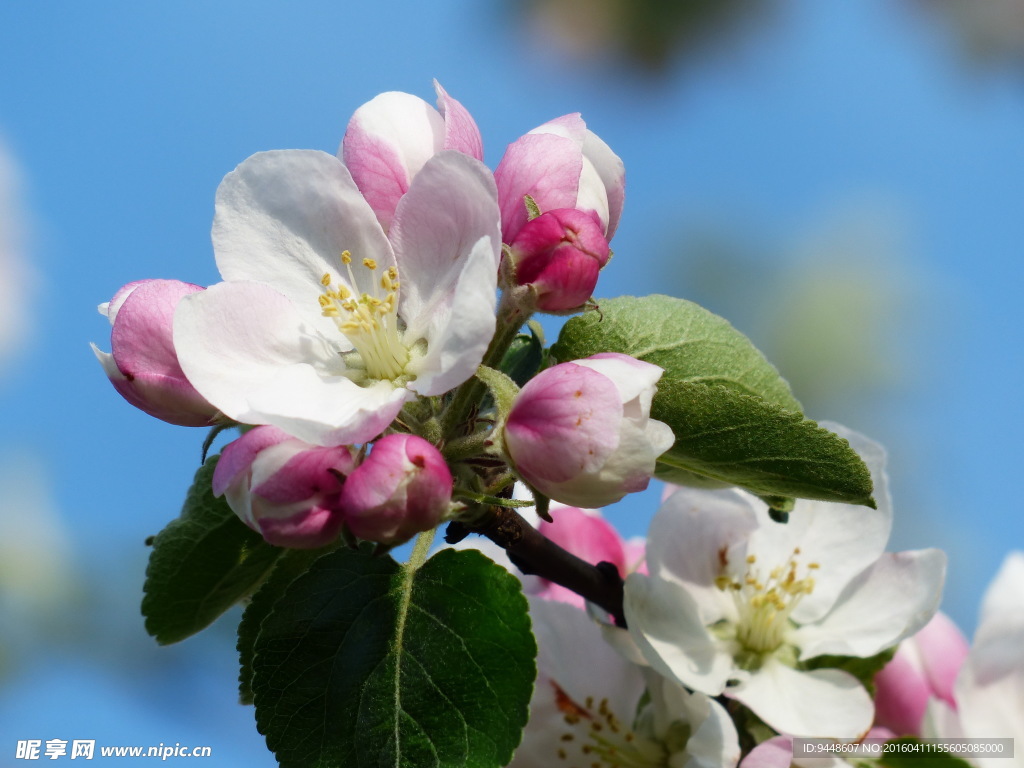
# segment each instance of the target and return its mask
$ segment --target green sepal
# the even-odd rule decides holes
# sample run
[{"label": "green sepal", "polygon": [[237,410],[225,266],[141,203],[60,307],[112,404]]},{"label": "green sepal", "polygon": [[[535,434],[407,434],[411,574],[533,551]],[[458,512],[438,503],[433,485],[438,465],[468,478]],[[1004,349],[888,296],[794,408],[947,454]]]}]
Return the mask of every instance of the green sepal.
[{"label": "green sepal", "polygon": [[219,457],[214,455],[197,472],[179,517],[166,526],[153,540],[144,587],[144,596],[141,607],[147,632],[162,645],[177,642],[205,628],[230,607],[254,591],[264,579],[284,550],[267,544],[261,536],[241,522],[222,498],[214,498],[211,487],[212,475]]},{"label": "green sepal", "polygon": [[475,550],[441,550],[418,569],[360,551],[340,549],[322,557],[289,584],[261,624],[255,647],[253,684],[257,726],[283,767],[362,768],[379,765],[495,768],[509,763],[526,722],[535,672],[536,646],[519,580]]},{"label": "green sepal", "polygon": [[513,340],[500,365],[500,370],[508,376],[520,387],[524,386],[541,368],[544,362],[544,356],[543,340],[534,327],[535,323],[530,322],[530,334],[518,334]]}]

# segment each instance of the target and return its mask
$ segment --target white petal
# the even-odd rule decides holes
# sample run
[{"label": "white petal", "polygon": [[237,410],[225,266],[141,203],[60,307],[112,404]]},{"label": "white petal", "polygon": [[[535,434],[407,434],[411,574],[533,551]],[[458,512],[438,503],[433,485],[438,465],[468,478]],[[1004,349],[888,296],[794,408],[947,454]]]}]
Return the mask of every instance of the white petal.
[{"label": "white petal", "polygon": [[839,597],[832,611],[819,622],[799,627],[793,634],[793,641],[801,650],[801,659],[827,654],[868,657],[894,645],[921,629],[934,615],[940,601],[946,566],[946,555],[941,550],[930,549],[897,553],[886,553],[870,568],[855,579]]},{"label": "white petal", "polygon": [[[252,280],[269,284],[292,301],[296,309],[312,326],[326,330],[334,327],[333,321],[320,315],[321,278],[326,272],[358,293],[373,292],[373,273],[359,266],[363,258],[373,258],[381,269],[395,264],[391,248],[370,206],[359,192],[346,167],[334,155],[312,150],[284,150],[254,154],[225,177],[218,190],[212,235],[218,268],[226,281]],[[356,285],[352,285],[339,257],[345,249],[351,252]]]},{"label": "white petal", "polygon": [[829,611],[841,592],[854,577],[875,562],[885,549],[890,533],[893,515],[885,466],[885,451],[880,445],[857,433],[837,424],[822,422],[823,426],[849,441],[871,471],[877,508],[809,500],[798,501],[786,524],[772,523],[765,510],[761,511],[762,528],[752,536],[750,548],[767,567],[784,564],[797,546],[801,550],[797,560],[799,577],[808,563],[816,562],[822,567],[814,573],[815,587],[811,594],[805,596],[793,614],[796,623],[810,623],[819,619]]},{"label": "white petal", "polygon": [[696,603],[690,594],[678,584],[633,573],[627,579],[625,585],[624,610],[630,633],[649,664],[660,673],[689,687],[711,695],[718,695],[723,691],[728,680],[741,678],[744,674],[734,668],[732,655],[727,648],[709,633],[703,623]]},{"label": "white petal", "polygon": [[873,703],[863,686],[851,675],[837,669],[825,669],[810,671],[798,671],[770,658],[740,686],[729,691],[727,695],[743,703],[775,730],[791,736],[818,738],[859,739],[870,729],[874,713]]},{"label": "white petal", "polygon": [[408,386],[422,395],[438,395],[450,390],[473,376],[481,362],[494,332],[495,322],[495,271],[493,257],[493,240],[486,238],[480,240],[471,251],[452,293],[452,301],[433,316],[427,329],[428,344],[425,356],[413,360],[406,369],[417,376]]},{"label": "white petal", "polygon": [[1024,742],[1024,554],[1015,551],[1009,555],[984,596],[980,622],[972,647],[956,685],[956,696],[964,737],[1015,738],[1017,749],[1013,764],[1004,759],[978,759],[977,763],[983,767],[1002,765],[1023,765],[1024,761],[1019,750]]},{"label": "white petal", "polygon": [[500,258],[499,214],[493,177],[482,163],[458,152],[444,151],[432,158],[415,178],[409,191],[401,200],[389,235],[399,261],[400,299],[399,312],[407,325],[405,338],[410,347],[417,338],[429,338],[440,328],[445,327],[456,298],[456,288],[471,256],[481,249],[491,259],[490,276],[484,278],[482,288],[494,295]]},{"label": "white petal", "polygon": [[699,606],[703,624],[708,625],[726,616],[734,616],[733,601],[715,586],[715,580],[725,572],[730,558],[742,560],[745,553],[738,551],[757,524],[750,496],[731,489],[712,490],[681,488],[664,502],[653,519],[648,535],[647,563],[651,574],[683,584]]},{"label": "white petal", "polygon": [[530,612],[538,645],[538,668],[541,674],[554,679],[565,692],[576,701],[582,703],[592,696],[594,701],[608,700],[610,708],[620,715],[632,716],[645,687],[641,669],[621,658],[617,652],[604,641],[599,625],[582,610],[567,603],[536,598],[530,598]]},{"label": "white petal", "polygon": [[680,685],[654,674],[647,674],[647,679],[653,707],[655,733],[663,742],[670,734],[669,730],[674,722],[682,721],[691,727],[692,733],[685,746],[686,768],[723,768],[736,765],[740,756],[738,735],[733,721],[719,703],[700,693],[691,693]]},{"label": "white petal", "polygon": [[[272,424],[307,442],[328,445],[368,440],[385,428],[412,394],[383,381],[365,389],[344,376],[345,368],[339,353],[342,349],[310,327],[285,297],[261,283],[221,283],[182,300],[175,314],[174,341],[183,371],[196,389],[227,416],[246,424]],[[333,328],[338,343],[346,340]]]}]

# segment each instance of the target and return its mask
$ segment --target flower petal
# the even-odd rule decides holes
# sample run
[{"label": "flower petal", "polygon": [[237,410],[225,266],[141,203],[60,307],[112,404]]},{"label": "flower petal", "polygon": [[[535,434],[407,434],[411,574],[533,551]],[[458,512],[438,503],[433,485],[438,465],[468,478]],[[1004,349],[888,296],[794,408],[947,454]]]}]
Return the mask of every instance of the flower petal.
[{"label": "flower petal", "polygon": [[351,284],[338,256],[347,249],[357,263],[366,258],[374,259],[382,270],[395,264],[391,248],[368,203],[359,192],[347,168],[335,157],[323,152],[307,150],[284,150],[254,154],[226,176],[218,189],[212,235],[218,268],[225,281],[253,281],[266,283],[288,298],[310,326],[326,333],[337,333],[332,319],[323,317],[318,301],[322,293],[321,277],[327,272],[358,294],[375,292],[371,270],[354,269],[356,286]]},{"label": "flower petal", "polygon": [[731,558],[742,560],[746,552],[738,552],[757,523],[750,496],[731,489],[707,490],[681,487],[664,502],[653,519],[648,536],[647,564],[650,574],[682,584],[699,606],[703,623],[707,625],[736,612],[733,603],[714,583],[724,573]]},{"label": "flower petal", "polygon": [[[606,238],[611,241],[620,220],[624,202],[625,171],[623,162],[610,148],[607,144],[591,131],[587,130],[583,145],[583,153],[587,163],[593,167],[594,172],[603,186],[607,201]],[[590,174],[581,178],[581,187],[585,184],[585,180]]]},{"label": "flower petal", "polygon": [[920,630],[934,616],[940,601],[946,566],[946,554],[939,550],[931,549],[896,553],[886,553],[870,568],[855,579],[839,597],[832,611],[819,622],[801,626],[794,631],[793,641],[801,650],[801,660],[827,654],[868,657],[894,645]]},{"label": "flower petal", "polygon": [[437,105],[444,118],[444,136],[443,149],[455,150],[461,152],[481,161],[483,160],[483,152],[482,137],[476,124],[470,114],[461,103],[450,96],[435,79],[434,84],[437,95]]},{"label": "flower petal", "polygon": [[[493,178],[480,162],[458,152],[446,151],[440,153],[424,166],[400,204],[389,236],[399,261],[399,313],[407,324],[405,338],[409,347],[418,338],[429,338],[449,323],[452,306],[458,299],[456,287],[474,252],[483,251],[476,258],[489,257],[489,275],[481,276],[482,282],[474,292],[495,296],[500,250],[496,193]],[[489,340],[494,328],[476,329]],[[493,315],[493,300],[486,314]],[[486,325],[482,316],[476,325]]]},{"label": "flower petal", "polygon": [[[409,190],[410,182],[431,156],[446,146],[447,125],[440,113],[422,99],[408,93],[388,92],[379,95],[356,110],[349,122],[343,141],[338,153],[384,228],[390,228],[399,200]],[[464,122],[456,117],[457,124],[464,129]]]},{"label": "flower petal", "polygon": [[689,592],[677,583],[633,573],[625,581],[624,610],[630,633],[646,659],[656,671],[686,686],[713,696],[721,694],[730,679],[742,679],[745,673],[736,669],[729,651],[709,633],[701,617],[697,604]]},{"label": "flower petal", "polygon": [[727,691],[727,695],[743,703],[776,731],[793,736],[815,738],[859,739],[867,733],[871,726],[874,710],[872,700],[862,685],[851,674],[835,669],[822,669],[810,671],[797,671],[770,657],[761,668],[750,675],[749,679],[734,689]]},{"label": "flower petal", "polygon": [[[220,410],[241,423],[274,425],[307,442],[322,445],[363,442],[377,436],[392,420],[412,393],[384,381],[362,388],[345,376],[346,370],[339,352],[343,349],[311,328],[286,298],[268,286],[259,283],[237,282],[219,284],[182,300],[175,315],[174,338],[182,367],[194,387]],[[345,340],[333,329],[339,344]]]},{"label": "flower petal", "polygon": [[822,422],[824,426],[847,440],[864,460],[872,474],[877,510],[862,506],[806,500],[799,500],[787,524],[771,523],[765,510],[760,511],[761,529],[752,536],[751,549],[762,562],[781,566],[792,554],[794,547],[800,548],[797,564],[800,569],[815,561],[822,567],[814,573],[815,583],[813,592],[804,596],[791,617],[799,624],[811,623],[820,619],[830,610],[844,588],[861,572],[873,564],[885,549],[891,529],[893,513],[885,469],[886,455],[883,447],[862,435],[837,424]]},{"label": "flower petal", "polygon": [[549,133],[530,133],[513,142],[507,149],[494,174],[498,189],[501,212],[502,239],[509,244],[528,220],[528,214],[523,197],[530,194],[542,212],[562,208],[575,208],[583,162],[583,156],[578,143],[567,137]]}]

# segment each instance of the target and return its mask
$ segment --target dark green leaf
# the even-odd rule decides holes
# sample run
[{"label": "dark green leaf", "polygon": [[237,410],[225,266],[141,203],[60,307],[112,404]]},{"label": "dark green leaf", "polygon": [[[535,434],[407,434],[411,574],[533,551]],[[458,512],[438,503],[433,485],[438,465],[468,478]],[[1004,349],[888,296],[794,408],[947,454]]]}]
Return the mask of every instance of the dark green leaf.
[{"label": "dark green leaf", "polygon": [[214,498],[211,488],[213,470],[219,457],[209,459],[198,471],[186,498],[181,514],[155,537],[147,569],[142,606],[146,629],[161,644],[177,642],[203,629],[234,604],[257,588],[284,550],[268,545],[260,534],[245,526],[229,508],[223,498]]},{"label": "dark green leaf", "polygon": [[652,417],[670,425],[677,439],[673,447],[659,458],[655,476],[668,482],[697,486],[738,485],[766,498],[780,511],[789,506],[788,496],[873,505],[871,477],[862,460],[845,440],[805,419],[785,380],[748,339],[721,318],[691,302],[664,296],[628,297],[599,301],[600,311],[586,313],[567,322],[551,352],[560,361],[579,359],[601,352],[621,352],[664,368],[652,408]]},{"label": "dark green leaf", "polygon": [[501,363],[500,370],[510,377],[519,387],[524,386],[526,382],[536,374],[543,362],[543,347],[541,339],[531,330],[530,334],[519,334],[512,342]]},{"label": "dark green leaf", "polygon": [[470,766],[492,768],[508,763],[526,722],[534,675],[536,646],[530,628],[526,602],[517,579],[476,551],[442,550],[418,569],[395,563],[390,557],[372,558],[367,553],[343,549],[322,557],[291,583],[261,624],[253,667],[257,725],[282,765],[297,768],[404,766],[411,768]]},{"label": "dark green leaf", "polygon": [[247,705],[253,703],[252,680],[253,670],[252,665],[257,637],[263,620],[286,589],[297,576],[307,571],[314,561],[334,548],[333,547],[313,550],[289,550],[277,560],[270,574],[252,597],[243,614],[238,629],[237,649],[240,657],[239,690],[239,702]]}]

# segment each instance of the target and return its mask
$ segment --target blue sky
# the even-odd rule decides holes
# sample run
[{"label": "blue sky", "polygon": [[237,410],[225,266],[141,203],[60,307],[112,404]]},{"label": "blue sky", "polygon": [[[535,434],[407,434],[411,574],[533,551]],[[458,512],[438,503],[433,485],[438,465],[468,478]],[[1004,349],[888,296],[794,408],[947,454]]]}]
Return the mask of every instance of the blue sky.
[{"label": "blue sky", "polygon": [[[0,6],[0,139],[18,167],[25,254],[35,282],[21,290],[25,331],[21,352],[0,364],[0,465],[35,468],[5,476],[42,477],[16,501],[28,524],[0,508],[5,541],[50,509],[60,529],[42,545],[74,584],[56,616],[23,607],[0,616],[12,668],[0,673],[0,756],[24,738],[95,738],[109,744],[210,743],[216,765],[272,765],[247,709],[235,705],[232,622],[174,648],[158,649],[144,634],[138,606],[146,554],[142,542],[175,515],[198,458],[202,434],[154,421],[123,403],[105,380],[87,343],[108,347],[108,328],[94,308],[126,281],[167,276],[202,284],[217,281],[209,239],[214,191],[222,176],[254,151],[294,146],[336,150],[351,111],[383,90],[405,90],[431,100],[435,77],[474,114],[484,136],[486,160],[493,168],[507,143],[549,118],[577,110],[624,160],[627,168],[627,206],[598,295],[670,291],[726,313],[758,343],[770,344],[765,312],[742,311],[746,303],[807,302],[807,294],[788,292],[798,275],[854,227],[868,227],[864,242],[897,242],[882,254],[863,253],[863,275],[890,302],[878,314],[870,354],[902,356],[895,383],[861,387],[811,417],[841,420],[890,446],[897,519],[894,547],[942,546],[951,556],[946,608],[965,628],[973,627],[977,601],[1007,550],[1024,547],[1024,523],[1011,496],[1020,463],[1021,302],[1024,180],[1024,93],[1020,72],[971,69],[942,25],[896,0],[840,4],[791,1],[738,44],[650,80],[620,69],[606,56],[581,64],[544,45],[507,3],[440,0],[434,3],[61,3],[45,1]],[[692,232],[709,230],[754,252],[726,274],[726,287],[710,290],[692,268]],[[642,533],[657,503],[654,491],[609,513],[628,535]],[[776,276],[769,292],[757,278],[767,271]],[[875,312],[869,290],[862,314]]]}]

